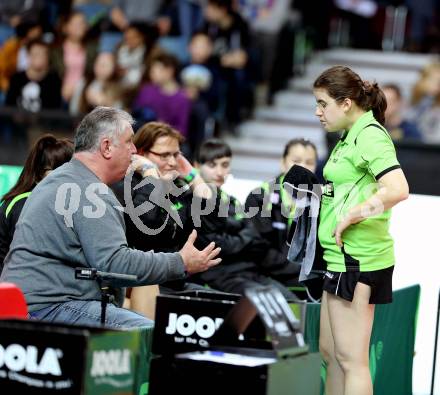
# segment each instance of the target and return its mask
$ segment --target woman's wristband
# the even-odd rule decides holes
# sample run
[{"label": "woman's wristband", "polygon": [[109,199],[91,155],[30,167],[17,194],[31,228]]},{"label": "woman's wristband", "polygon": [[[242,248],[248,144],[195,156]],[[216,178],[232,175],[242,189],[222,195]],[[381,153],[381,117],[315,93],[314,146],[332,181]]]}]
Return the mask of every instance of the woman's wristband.
[{"label": "woman's wristband", "polygon": [[146,172],[152,169],[157,169],[157,166],[155,164],[149,163],[143,163],[140,168],[140,172],[142,176],[142,177],[146,177]]},{"label": "woman's wristband", "polygon": [[149,163],[143,163],[141,167],[141,171],[143,172],[149,170],[149,169],[153,169],[157,168],[157,166],[153,164]]},{"label": "woman's wristband", "polygon": [[183,177],[184,181],[190,184],[198,174],[199,173],[197,169],[193,167],[190,172],[190,173]]}]

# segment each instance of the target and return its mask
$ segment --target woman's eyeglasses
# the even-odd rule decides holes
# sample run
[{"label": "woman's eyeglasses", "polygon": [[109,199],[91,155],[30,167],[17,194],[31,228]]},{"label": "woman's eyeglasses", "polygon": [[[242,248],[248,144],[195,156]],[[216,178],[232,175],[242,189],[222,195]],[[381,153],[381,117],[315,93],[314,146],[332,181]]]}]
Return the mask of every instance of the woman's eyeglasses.
[{"label": "woman's eyeglasses", "polygon": [[165,161],[167,161],[171,159],[173,157],[176,161],[178,158],[182,153],[179,151],[173,153],[171,152],[159,153],[149,150],[148,152],[160,158],[160,160]]}]

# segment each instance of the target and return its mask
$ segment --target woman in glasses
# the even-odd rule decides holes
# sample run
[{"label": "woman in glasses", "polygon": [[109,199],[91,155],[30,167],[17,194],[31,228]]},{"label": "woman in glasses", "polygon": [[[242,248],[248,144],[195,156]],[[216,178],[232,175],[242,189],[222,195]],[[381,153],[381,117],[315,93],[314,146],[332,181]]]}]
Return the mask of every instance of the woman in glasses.
[{"label": "woman in glasses", "polygon": [[[200,229],[204,223],[204,216],[200,214],[208,200],[214,196],[211,190],[204,182],[198,172],[182,154],[180,150],[184,138],[179,132],[166,123],[158,122],[149,122],[139,129],[135,135],[133,141],[139,154],[133,156],[131,168],[133,172],[128,173],[124,180],[113,187],[114,191],[125,208],[127,241],[131,247],[146,251],[166,252],[177,251],[181,248],[194,228]],[[192,288],[190,283],[176,282],[172,284],[168,283],[163,287],[178,290]],[[146,297],[135,298],[133,294],[131,308],[136,309],[132,302],[139,301],[145,304]],[[132,292],[140,293],[144,292],[143,287],[139,287]],[[137,309],[152,318],[144,308]]]},{"label": "woman in glasses", "polygon": [[373,395],[373,388],[369,368],[369,343],[373,324],[375,304],[391,303],[392,299],[392,277],[395,259],[392,238],[388,231],[392,207],[408,197],[408,184],[397,160],[394,145],[384,125],[385,118],[384,114],[387,104],[384,94],[377,84],[364,81],[348,67],[336,66],[323,72],[315,81],[313,87],[317,105],[315,114],[327,132],[345,131],[333,150],[324,168],[324,178],[329,187],[322,195],[319,228],[319,240],[324,250],[324,259],[327,265],[324,282],[320,324],[320,349],[327,366],[326,394]]}]

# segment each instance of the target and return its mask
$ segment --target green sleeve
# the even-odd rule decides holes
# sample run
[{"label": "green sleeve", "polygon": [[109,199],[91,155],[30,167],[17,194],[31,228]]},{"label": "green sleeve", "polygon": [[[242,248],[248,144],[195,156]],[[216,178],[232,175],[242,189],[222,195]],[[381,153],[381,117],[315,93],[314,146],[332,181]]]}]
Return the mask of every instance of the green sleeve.
[{"label": "green sleeve", "polygon": [[367,169],[376,179],[378,179],[389,171],[400,168],[400,165],[397,159],[394,145],[389,135],[385,131],[375,127],[368,127],[359,134],[356,141],[356,148],[353,156],[354,164],[358,167]]}]

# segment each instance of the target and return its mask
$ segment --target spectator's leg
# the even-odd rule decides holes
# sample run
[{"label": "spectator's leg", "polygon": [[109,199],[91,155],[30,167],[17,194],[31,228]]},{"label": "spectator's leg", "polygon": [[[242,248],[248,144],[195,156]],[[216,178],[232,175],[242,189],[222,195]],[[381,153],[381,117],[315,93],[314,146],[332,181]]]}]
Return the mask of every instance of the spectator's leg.
[{"label": "spectator's leg", "polygon": [[178,0],[177,5],[178,5],[179,23],[180,30],[181,34],[185,39],[188,44],[193,33],[193,32],[200,28],[203,20],[202,10],[200,6],[191,2],[187,0]]},{"label": "spectator's leg", "polygon": [[192,153],[196,152],[197,148],[206,137],[206,124],[209,117],[209,109],[207,103],[199,98],[192,102],[192,108],[191,112],[190,121],[189,134],[188,139]]}]

